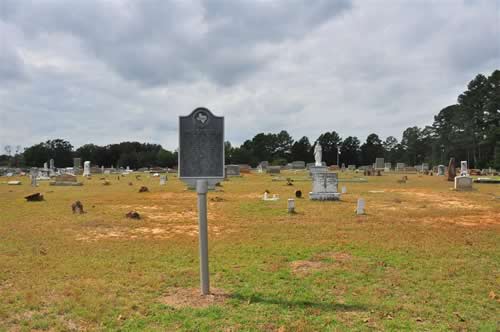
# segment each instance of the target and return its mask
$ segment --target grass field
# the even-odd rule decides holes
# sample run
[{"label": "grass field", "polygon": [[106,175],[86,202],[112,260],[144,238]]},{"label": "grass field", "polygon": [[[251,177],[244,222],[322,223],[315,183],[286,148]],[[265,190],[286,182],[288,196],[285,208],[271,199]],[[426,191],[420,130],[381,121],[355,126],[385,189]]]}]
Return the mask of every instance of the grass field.
[{"label": "grass field", "polygon": [[[224,302],[205,307],[172,307],[164,299],[179,290],[199,287],[196,195],[170,174],[166,187],[159,187],[159,178],[129,175],[118,180],[116,175],[107,176],[112,185],[105,186],[97,175],[80,187],[54,187],[42,182],[37,190],[45,195],[45,202],[25,202],[23,196],[34,191],[25,177],[21,186],[0,185],[0,331],[120,330],[124,331],[207,330],[233,331],[246,330],[285,331],[376,330],[471,330],[494,331],[500,329],[500,198],[500,185],[474,184],[474,192],[454,192],[443,177],[410,175],[407,184],[396,183],[401,175],[370,176],[367,183],[344,182],[348,192],[340,202],[314,202],[307,199],[311,181],[296,181],[292,187],[284,181],[274,181],[266,174],[246,174],[240,178],[232,178],[216,191],[209,193],[209,229],[211,285],[226,296]],[[307,197],[296,201],[297,215],[287,215],[286,199],[291,197],[300,188]],[[366,216],[355,216],[354,210],[358,197],[366,198]],[[260,199],[265,189],[282,197],[278,202],[265,202]],[[82,201],[86,214],[72,215],[71,205],[76,199]],[[126,219],[125,213],[137,209],[143,220]],[[290,173],[281,176],[303,179],[307,173]],[[137,193],[141,185],[149,186],[150,193]],[[355,176],[345,172],[343,179]]]}]

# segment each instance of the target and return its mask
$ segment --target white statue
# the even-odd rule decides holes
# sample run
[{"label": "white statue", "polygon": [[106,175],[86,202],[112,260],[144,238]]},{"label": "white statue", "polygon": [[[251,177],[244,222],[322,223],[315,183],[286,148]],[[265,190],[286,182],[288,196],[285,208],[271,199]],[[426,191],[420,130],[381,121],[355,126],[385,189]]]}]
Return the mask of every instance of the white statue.
[{"label": "white statue", "polygon": [[322,166],[322,148],[318,141],[316,144],[314,150],[315,166]]}]

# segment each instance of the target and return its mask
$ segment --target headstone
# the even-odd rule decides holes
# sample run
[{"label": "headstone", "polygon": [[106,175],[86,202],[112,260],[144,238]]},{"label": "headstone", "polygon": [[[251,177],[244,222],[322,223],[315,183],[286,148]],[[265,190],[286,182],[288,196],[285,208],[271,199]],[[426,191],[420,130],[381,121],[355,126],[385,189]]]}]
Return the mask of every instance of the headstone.
[{"label": "headstone", "polygon": [[48,164],[49,163],[45,162],[43,167],[46,172],[48,169]]},{"label": "headstone", "polygon": [[37,180],[38,174],[38,168],[33,167],[33,168],[30,169],[30,172],[31,186],[35,187],[38,186]]},{"label": "headstone", "polygon": [[384,158],[376,158],[374,168],[377,170],[384,170],[385,163],[384,162]]},{"label": "headstone", "polygon": [[275,201],[279,200],[279,196],[276,194],[271,195],[273,196],[269,196],[268,192],[264,192],[263,199],[265,201]]},{"label": "headstone", "polygon": [[354,171],[355,169],[356,171],[356,165],[348,165],[348,170]]},{"label": "headstone", "polygon": [[8,181],[7,184],[10,185],[20,185],[22,184],[21,181]]},{"label": "headstone", "polygon": [[81,167],[81,158],[73,158],[73,169],[74,169],[76,174],[77,174]]},{"label": "headstone", "polygon": [[365,200],[363,198],[359,198],[357,201],[357,205],[356,212],[357,215],[363,215],[365,212]]},{"label": "headstone", "polygon": [[295,213],[295,200],[291,198],[289,199],[288,200],[288,204],[287,209],[288,207],[288,213],[292,213],[291,214]]},{"label": "headstone", "polygon": [[341,192],[342,194],[346,194],[347,192],[346,186],[342,186]]},{"label": "headstone", "polygon": [[32,174],[31,176],[30,174],[31,181],[31,185],[32,187],[36,187],[38,186],[37,181],[37,174]]},{"label": "headstone", "polygon": [[448,181],[455,181],[456,171],[455,164],[455,160],[454,158],[450,158],[449,164],[448,167]]},{"label": "headstone", "polygon": [[238,165],[226,165],[226,176],[240,176],[240,166]]},{"label": "headstone", "polygon": [[458,191],[465,191],[472,190],[472,186],[473,180],[471,177],[467,176],[456,176],[454,180],[454,189]]},{"label": "headstone", "polygon": [[422,172],[429,171],[429,164],[427,163],[422,163],[421,168],[421,170]]},{"label": "headstone", "polygon": [[293,161],[291,164],[291,168],[295,170],[298,170],[305,169],[306,164],[305,163],[304,161]]},{"label": "headstone", "polygon": [[461,161],[460,177],[461,176],[467,176],[469,175],[467,161]]},{"label": "headstone", "polygon": [[90,161],[85,161],[84,163],[84,167],[83,176],[89,176],[91,175],[90,168]]},{"label": "headstone", "polygon": [[346,169],[345,163],[342,163],[341,166],[341,171],[345,171]]},{"label": "headstone", "polygon": [[406,167],[405,163],[396,163],[396,171],[403,171],[405,168]]},{"label": "headstone", "polygon": [[328,167],[326,166],[318,166],[314,165],[309,167],[309,172],[312,177],[315,173],[323,173],[328,172]]},{"label": "headstone", "polygon": [[83,184],[78,182],[77,181],[77,177],[74,175],[67,173],[56,176],[54,181],[50,182],[51,187],[52,186],[80,186]]},{"label": "headstone", "polygon": [[391,170],[392,166],[392,164],[390,163],[384,163],[384,170],[385,172],[389,172]]},{"label": "headstone", "polygon": [[162,186],[166,185],[167,177],[166,175],[160,175],[160,186]]},{"label": "headstone", "polygon": [[53,170],[55,169],[54,160],[55,159],[50,159],[49,164],[50,162],[50,169]]},{"label": "headstone", "polygon": [[281,170],[281,167],[279,166],[269,166],[267,169],[267,173],[270,174],[280,174]]},{"label": "headstone", "polygon": [[312,192],[308,193],[311,200],[319,200],[323,201],[330,200],[340,200],[340,193],[338,193],[338,184],[337,173],[332,173],[324,172],[322,173],[313,173],[313,185]]},{"label": "headstone", "polygon": [[240,164],[238,165],[240,169],[240,173],[245,173],[247,174],[251,172],[251,166],[247,164]]},{"label": "headstone", "polygon": [[437,170],[437,175],[440,176],[444,176],[445,174],[446,167],[443,165],[438,165]]},{"label": "headstone", "polygon": [[[313,167],[315,167],[316,163],[306,163],[306,169],[309,170]],[[321,166],[326,167],[326,162],[322,161],[321,164]]]},{"label": "headstone", "polygon": [[269,166],[269,162],[267,161],[261,161],[258,166],[261,166],[259,167],[263,170],[267,170],[267,169]]}]

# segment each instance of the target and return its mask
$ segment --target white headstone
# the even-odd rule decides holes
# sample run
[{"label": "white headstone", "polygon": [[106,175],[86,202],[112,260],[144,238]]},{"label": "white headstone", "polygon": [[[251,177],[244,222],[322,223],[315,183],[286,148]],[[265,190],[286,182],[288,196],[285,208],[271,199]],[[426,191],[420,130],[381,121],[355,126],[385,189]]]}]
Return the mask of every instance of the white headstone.
[{"label": "white headstone", "polygon": [[461,166],[460,175],[463,176],[468,176],[468,168],[467,161],[461,161]]},{"label": "white headstone", "polygon": [[444,176],[445,174],[446,167],[443,165],[438,165],[437,170],[437,175],[440,176]]},{"label": "white headstone", "polygon": [[295,211],[295,200],[293,198],[289,198],[291,199],[288,199],[288,213],[294,213]]},{"label": "white headstone", "polygon": [[160,186],[162,186],[166,185],[167,177],[166,175],[161,175],[160,178]]},{"label": "white headstone", "polygon": [[471,177],[467,176],[456,176],[454,180],[454,189],[458,191],[465,191],[472,190],[473,179]]},{"label": "white headstone", "polygon": [[90,170],[90,161],[85,161],[84,164],[84,169],[83,176],[89,176],[91,175]]},{"label": "white headstone", "polygon": [[364,211],[365,207],[365,200],[363,198],[359,198],[357,202],[356,214],[359,215],[361,215],[365,213]]},{"label": "white headstone", "polygon": [[342,186],[341,192],[342,194],[346,194],[347,192],[346,186]]},{"label": "white headstone", "polygon": [[48,164],[46,161],[44,164],[44,170],[48,170]]}]

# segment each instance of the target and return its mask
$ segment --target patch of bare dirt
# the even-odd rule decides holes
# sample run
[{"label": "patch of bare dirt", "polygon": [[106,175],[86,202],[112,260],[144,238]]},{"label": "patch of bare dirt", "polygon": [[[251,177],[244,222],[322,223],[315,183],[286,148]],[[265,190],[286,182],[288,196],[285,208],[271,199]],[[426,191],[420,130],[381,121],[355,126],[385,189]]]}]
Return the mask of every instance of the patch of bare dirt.
[{"label": "patch of bare dirt", "polygon": [[320,270],[326,266],[326,264],[325,263],[320,261],[300,260],[301,261],[295,261],[290,263],[290,266],[293,274],[303,276]]},{"label": "patch of bare dirt", "polygon": [[419,221],[432,226],[437,227],[443,227],[452,225],[456,225],[468,227],[487,227],[500,226],[500,216],[493,214],[475,215],[467,215],[453,218],[449,217],[429,217],[416,219],[412,219],[412,221]]},{"label": "patch of bare dirt", "polygon": [[183,308],[187,307],[196,308],[204,308],[215,305],[222,305],[226,300],[229,296],[227,293],[220,289],[214,288],[210,288],[210,295],[201,295],[199,288],[171,288],[167,293],[160,301],[162,303],[175,308]]},{"label": "patch of bare dirt", "polygon": [[342,263],[351,261],[353,256],[348,253],[342,252],[323,252],[325,253],[320,253],[314,256],[313,258],[314,260],[331,259],[335,261],[336,262],[342,262]]},{"label": "patch of bare dirt", "polygon": [[[156,224],[136,228],[114,227],[98,227],[92,230],[88,230],[80,234],[75,239],[79,241],[89,242],[101,240],[116,239],[138,239],[142,238],[167,239],[181,236],[198,237],[198,225],[164,225]],[[222,234],[222,228],[219,226],[213,226],[209,225],[208,227],[210,236],[218,236]]]}]

